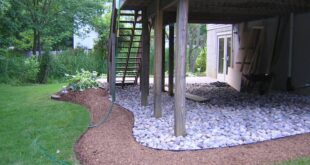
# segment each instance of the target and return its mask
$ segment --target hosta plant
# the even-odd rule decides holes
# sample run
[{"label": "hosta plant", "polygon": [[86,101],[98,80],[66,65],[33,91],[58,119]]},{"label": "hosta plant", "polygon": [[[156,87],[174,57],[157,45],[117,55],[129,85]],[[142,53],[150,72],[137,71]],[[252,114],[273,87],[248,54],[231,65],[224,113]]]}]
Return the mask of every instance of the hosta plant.
[{"label": "hosta plant", "polygon": [[71,90],[76,91],[83,91],[86,89],[93,88],[97,88],[101,85],[99,84],[101,83],[97,82],[98,77],[99,77],[97,72],[95,71],[92,72],[81,69],[81,71],[77,71],[75,75],[70,75],[68,74],[64,75],[68,78],[69,82],[69,86],[68,86]]}]

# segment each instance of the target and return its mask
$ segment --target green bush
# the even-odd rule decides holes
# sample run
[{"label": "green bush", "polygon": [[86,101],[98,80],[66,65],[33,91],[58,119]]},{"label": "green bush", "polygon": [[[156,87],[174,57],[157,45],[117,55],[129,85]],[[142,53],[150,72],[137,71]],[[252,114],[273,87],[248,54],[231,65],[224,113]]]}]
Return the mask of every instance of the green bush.
[{"label": "green bush", "polygon": [[32,57],[30,58],[26,58],[24,61],[24,65],[25,69],[22,76],[23,78],[21,79],[25,82],[35,82],[37,77],[38,71],[39,73],[39,63],[37,58],[36,57]]},{"label": "green bush", "polygon": [[23,84],[21,83],[32,83],[36,82],[37,75],[39,70],[39,63],[36,57],[27,58],[25,57],[9,57],[1,56],[0,61],[0,83]]},{"label": "green bush", "polygon": [[67,79],[68,77],[69,83],[69,88],[73,90],[74,91],[84,91],[85,89],[94,88],[98,88],[100,84],[97,81],[98,77],[98,73],[96,71],[90,72],[91,71],[86,71],[83,69],[81,69],[81,72],[77,71],[75,75],[72,75],[66,74]]},{"label": "green bush", "polygon": [[52,55],[51,62],[49,70],[49,78],[53,79],[62,80],[63,80],[65,74],[69,74],[71,75],[76,73],[76,71],[83,69],[88,70],[95,71],[101,74],[106,73],[107,68],[107,64],[105,59],[98,53],[93,52],[87,53],[81,50],[69,50],[57,55]]},{"label": "green bush", "polygon": [[205,49],[201,49],[203,50],[201,51],[199,56],[198,57],[196,61],[195,71],[198,72],[205,72],[206,70],[206,64],[207,66],[206,61],[206,51]]},{"label": "green bush", "polygon": [[[0,83],[15,84],[20,84],[40,82],[40,83],[53,82],[62,82],[66,81],[65,75],[66,73],[72,75],[78,71],[82,69],[94,71],[98,72],[100,74],[107,73],[107,61],[103,57],[102,53],[98,53],[94,52],[86,53],[81,50],[69,50],[65,51],[60,54],[56,55],[52,55],[44,54],[41,58],[33,57],[26,57],[17,52],[9,52],[4,50],[0,50]],[[39,75],[39,70],[41,71]]]}]

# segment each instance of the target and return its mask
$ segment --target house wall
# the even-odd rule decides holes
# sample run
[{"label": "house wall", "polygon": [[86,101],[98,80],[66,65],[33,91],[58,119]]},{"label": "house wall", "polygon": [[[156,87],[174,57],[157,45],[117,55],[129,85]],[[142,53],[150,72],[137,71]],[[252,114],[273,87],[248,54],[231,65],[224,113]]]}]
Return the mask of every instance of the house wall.
[{"label": "house wall", "polygon": [[292,74],[293,80],[293,85],[297,86],[298,87],[303,86],[307,84],[310,84],[310,73],[309,75],[310,67],[310,44],[309,40],[310,38],[310,13],[306,13],[308,14],[304,14],[298,15],[295,19],[295,28],[294,33],[295,37],[294,41],[293,66],[293,70]]},{"label": "house wall", "polygon": [[74,49],[79,48],[87,49],[88,50],[92,50],[94,48],[95,42],[95,41],[99,39],[99,34],[95,31],[89,26],[85,26],[78,30],[78,32],[76,32],[80,35],[74,34]]},{"label": "house wall", "polygon": [[[260,26],[264,26],[265,32],[265,39],[263,52],[261,55],[261,60],[259,64],[259,74],[268,73],[274,73],[273,88],[275,89],[282,90],[286,90],[286,85],[288,74],[288,67],[290,31],[290,20],[288,15],[287,17],[281,19],[282,23],[280,30],[278,42],[276,46],[276,57],[273,63],[271,63],[276,32],[277,32],[278,20],[277,18],[273,18],[234,25],[235,29],[233,31],[239,32],[233,34],[233,46],[234,66],[231,68],[229,68],[228,75],[228,83],[238,90],[240,90],[241,82],[241,75],[240,71],[241,65],[235,62],[242,61],[244,56],[244,50],[241,49],[246,42],[247,34],[245,28],[249,27]],[[297,87],[303,86],[310,83],[310,74],[307,74],[307,71],[310,70],[310,62],[309,43],[308,41],[310,37],[310,12],[305,14],[296,14],[294,24],[295,28],[294,33],[293,59],[292,64],[292,81],[294,86]]]},{"label": "house wall", "polygon": [[214,24],[208,24],[207,27],[208,32],[207,35],[207,75],[208,77],[217,78],[218,56],[218,37],[221,35],[227,34],[231,34],[232,29],[232,25]]}]

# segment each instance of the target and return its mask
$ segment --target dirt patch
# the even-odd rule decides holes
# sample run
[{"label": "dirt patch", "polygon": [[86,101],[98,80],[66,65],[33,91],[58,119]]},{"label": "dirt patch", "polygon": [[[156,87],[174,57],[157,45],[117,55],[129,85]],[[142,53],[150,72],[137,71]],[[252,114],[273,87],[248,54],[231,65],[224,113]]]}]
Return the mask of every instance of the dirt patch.
[{"label": "dirt patch", "polygon": [[[134,119],[132,113],[119,106],[115,106],[111,115],[107,122],[103,125],[97,128],[89,129],[80,139],[77,143],[75,149],[78,158],[82,164],[92,165],[115,164],[156,164],[160,165],[169,164],[206,164],[210,165],[215,164],[228,164],[232,165],[249,164],[273,164],[273,163],[305,156],[310,156],[310,134],[306,134],[248,145],[244,145],[235,147],[204,150],[198,151],[191,151],[177,152],[156,150],[144,147],[138,144],[132,135],[132,130]],[[91,114],[93,122],[98,122],[102,116],[107,112],[111,104],[108,98],[106,91],[101,89],[91,89],[83,92],[70,93],[62,97],[62,100],[81,104],[87,107]]]}]

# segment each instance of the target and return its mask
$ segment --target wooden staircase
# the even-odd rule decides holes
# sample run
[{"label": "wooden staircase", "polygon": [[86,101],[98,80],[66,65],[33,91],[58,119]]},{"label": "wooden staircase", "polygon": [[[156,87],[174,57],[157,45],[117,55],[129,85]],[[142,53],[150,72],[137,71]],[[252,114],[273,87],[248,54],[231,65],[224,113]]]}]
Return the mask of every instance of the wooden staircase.
[{"label": "wooden staircase", "polygon": [[140,74],[141,62],[142,49],[141,45],[142,37],[142,11],[121,10],[119,11],[118,32],[117,44],[116,63],[115,67],[116,71],[116,85],[120,85],[123,87],[127,85],[137,85]]}]

